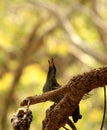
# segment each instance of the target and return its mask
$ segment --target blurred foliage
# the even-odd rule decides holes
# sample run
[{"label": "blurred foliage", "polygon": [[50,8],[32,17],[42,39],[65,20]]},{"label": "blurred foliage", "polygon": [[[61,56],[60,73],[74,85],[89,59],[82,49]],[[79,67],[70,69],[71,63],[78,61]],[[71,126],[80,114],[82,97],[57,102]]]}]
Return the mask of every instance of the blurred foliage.
[{"label": "blurred foliage", "polygon": [[[10,120],[12,115],[18,108],[20,103],[25,97],[33,95],[42,93],[42,88],[44,84],[46,77],[48,66],[48,59],[54,57],[57,68],[57,77],[59,82],[63,85],[67,83],[72,76],[88,71],[93,68],[96,68],[105,65],[92,56],[90,51],[85,52],[76,46],[79,50],[79,51],[74,48],[72,43],[61,28],[57,26],[43,37],[38,48],[35,48],[33,53],[31,53],[29,63],[24,67],[20,80],[17,84],[16,89],[11,100],[10,108],[7,115],[8,121],[8,130],[12,130]],[[3,112],[5,99],[7,94],[14,79],[16,71],[19,66],[22,57],[23,51],[26,46],[28,39],[31,34],[32,30],[36,27],[37,29],[35,35],[35,39],[45,34],[51,27],[57,23],[57,18],[47,10],[38,6],[34,6],[30,1],[18,0],[1,0],[0,13],[0,75],[0,96],[1,100],[0,105],[0,114],[4,113]],[[73,32],[81,38],[84,41],[96,52],[96,50],[102,53],[106,56],[107,44],[107,40],[102,40],[101,33],[101,27],[99,32],[99,29],[97,25],[93,22],[93,18],[78,10],[76,10],[70,14],[69,19],[70,25],[74,28]],[[83,117],[81,121],[80,119],[76,125],[79,130],[87,129],[88,130],[97,130],[100,128],[103,112],[103,89],[99,87],[99,89],[92,91],[92,95],[89,99],[81,101],[81,113]],[[45,110],[53,103],[49,102],[38,104],[30,107],[33,113],[34,118],[30,129],[33,130],[35,129],[40,130],[42,127],[42,121],[45,115]],[[47,0],[45,1],[58,6],[61,10],[61,12],[66,13],[70,7],[79,2],[87,7],[91,10],[93,2],[94,1],[76,0]],[[100,8],[97,13],[99,18],[106,23],[107,17],[107,12],[106,14],[107,6],[107,0],[96,0],[95,2],[96,8]],[[106,122],[103,130],[107,130],[107,124]],[[35,40],[33,44],[38,44]],[[81,46],[85,46],[84,42]],[[25,60],[29,57],[25,57],[24,56]],[[0,122],[2,117],[0,116]],[[107,115],[106,117],[106,121],[107,123]],[[107,63],[107,61],[104,62]]]}]

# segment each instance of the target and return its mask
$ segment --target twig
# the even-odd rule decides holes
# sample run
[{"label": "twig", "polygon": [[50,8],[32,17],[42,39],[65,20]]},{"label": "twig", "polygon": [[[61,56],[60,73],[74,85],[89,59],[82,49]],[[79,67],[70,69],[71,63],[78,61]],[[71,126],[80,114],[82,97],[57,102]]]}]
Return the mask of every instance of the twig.
[{"label": "twig", "polygon": [[[53,100],[51,99],[55,96],[61,95],[65,95],[70,92],[71,94],[73,90],[74,91],[76,91],[73,94],[75,97],[78,93],[80,96],[82,93],[82,96],[87,93],[93,89],[94,89],[100,86],[105,86],[107,83],[107,66],[103,67],[102,67],[98,69],[93,69],[92,71],[84,73],[80,75],[75,76],[64,86],[52,91],[44,93],[45,94],[31,96],[26,98],[26,99],[21,102],[21,106],[27,105],[29,99],[30,101],[30,105],[36,104],[41,102],[45,102],[49,100]],[[82,98],[81,96],[79,97]]]},{"label": "twig", "polygon": [[105,118],[106,112],[106,87],[104,85],[104,108],[103,117],[100,130],[102,130],[104,125]]},{"label": "twig", "polygon": [[67,123],[72,129],[73,130],[77,130],[77,129],[73,122],[69,119],[68,118]]}]

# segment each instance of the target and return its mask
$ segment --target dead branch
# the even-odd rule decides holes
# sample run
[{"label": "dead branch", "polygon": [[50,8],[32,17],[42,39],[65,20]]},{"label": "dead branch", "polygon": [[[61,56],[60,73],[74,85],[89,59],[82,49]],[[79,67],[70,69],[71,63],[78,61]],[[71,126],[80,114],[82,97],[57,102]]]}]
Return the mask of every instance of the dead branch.
[{"label": "dead branch", "polygon": [[62,127],[64,123],[66,123],[67,118],[72,114],[76,107],[79,103],[84,95],[85,94],[89,93],[92,90],[99,87],[103,87],[103,86],[107,85],[107,66],[97,69],[95,69],[89,72],[84,73],[80,75],[75,76],[71,79],[70,80],[66,85],[60,88],[50,92],[45,93],[41,95],[32,96],[27,98],[21,102],[21,104],[22,106],[27,105],[27,104],[30,99],[30,105],[38,103],[43,102],[50,100],[55,96],[64,95],[64,97],[54,108],[49,114],[49,117],[45,126],[44,125],[44,130],[56,130],[61,127]]}]

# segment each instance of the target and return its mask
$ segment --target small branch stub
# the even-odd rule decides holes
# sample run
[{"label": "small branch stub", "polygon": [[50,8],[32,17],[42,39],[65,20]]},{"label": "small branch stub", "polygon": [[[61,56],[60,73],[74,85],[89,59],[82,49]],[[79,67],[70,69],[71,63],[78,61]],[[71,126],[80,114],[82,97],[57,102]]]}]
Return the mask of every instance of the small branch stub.
[{"label": "small branch stub", "polygon": [[29,130],[31,122],[32,122],[32,118],[33,118],[31,110],[29,110],[29,108],[24,109],[26,108],[19,108],[16,113],[15,112],[11,120],[12,126],[14,130]]}]

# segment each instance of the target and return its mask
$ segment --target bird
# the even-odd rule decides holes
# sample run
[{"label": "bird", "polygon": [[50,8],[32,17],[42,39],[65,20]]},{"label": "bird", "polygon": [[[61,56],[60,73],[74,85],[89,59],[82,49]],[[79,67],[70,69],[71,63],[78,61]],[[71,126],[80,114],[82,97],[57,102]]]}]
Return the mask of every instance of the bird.
[{"label": "bird", "polygon": [[[48,60],[49,66],[47,76],[46,81],[43,87],[43,93],[48,92],[59,88],[62,86],[57,82],[56,77],[56,67],[54,63],[54,59],[53,58],[50,60]],[[82,115],[80,114],[79,105],[77,105],[76,109],[74,111],[71,115],[74,122],[75,123],[80,119],[82,118]],[[54,101],[52,102],[57,103],[63,98],[63,95],[59,95],[58,97],[52,97],[54,98],[50,101]]]},{"label": "bird", "polygon": [[[54,63],[54,59],[52,58],[53,59],[49,60],[48,59],[49,67],[47,76],[46,81],[43,87],[43,93],[51,91],[61,87],[61,85],[57,82],[56,77],[56,68]],[[60,95],[61,96],[55,97],[53,97],[52,101],[55,101],[53,102],[58,103],[61,99],[62,98],[64,97]]]}]

